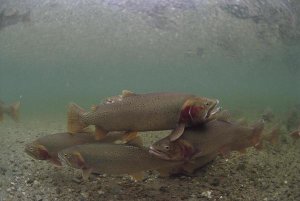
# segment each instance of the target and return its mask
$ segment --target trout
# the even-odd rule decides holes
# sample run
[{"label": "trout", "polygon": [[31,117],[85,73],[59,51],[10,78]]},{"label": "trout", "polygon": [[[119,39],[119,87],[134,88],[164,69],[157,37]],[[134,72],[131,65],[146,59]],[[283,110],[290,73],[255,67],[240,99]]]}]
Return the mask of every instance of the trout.
[{"label": "trout", "polygon": [[96,125],[96,139],[100,140],[110,131],[127,131],[122,141],[126,141],[137,134],[137,131],[148,131],[169,130],[174,129],[170,136],[170,140],[176,140],[183,132],[186,126],[191,126],[210,121],[220,108],[216,107],[219,101],[218,100],[201,97],[197,97],[193,95],[176,93],[159,93],[137,94],[124,90],[122,96],[114,97],[101,104],[93,107],[93,111],[87,112],[74,103],[70,104],[68,114],[68,132],[73,133],[80,132],[89,125]]},{"label": "trout", "polygon": [[[61,162],[58,157],[58,152],[62,150],[73,146],[78,145],[93,143],[113,143],[118,140],[124,135],[120,132],[110,132],[101,142],[94,139],[94,134],[90,133],[77,133],[73,135],[66,133],[59,133],[48,135],[41,137],[25,146],[25,152],[30,156],[35,159],[40,160],[45,160],[51,163],[56,166],[62,166]],[[142,142],[141,138],[137,136],[137,137],[128,142],[127,144],[135,146],[142,146]]]},{"label": "trout", "polygon": [[6,105],[3,101],[0,100],[0,121],[4,120],[3,119],[3,115],[5,114],[9,116],[16,122],[20,121],[19,120],[19,114],[20,102],[17,102],[10,105]]},{"label": "trout", "polygon": [[225,121],[217,120],[213,120],[204,125],[197,127],[186,129],[184,133],[180,138],[175,141],[171,141],[168,136],[154,143],[150,148],[150,153],[155,155],[163,159],[168,160],[190,160],[194,158],[201,157],[212,153],[217,152],[222,155],[226,155],[232,151],[244,152],[246,148],[259,145],[263,128],[264,128],[264,123],[261,121],[252,127],[242,126],[238,124]]},{"label": "trout", "polygon": [[156,170],[162,168],[177,166],[183,163],[182,161],[171,161],[160,159],[153,155],[149,154],[148,149],[139,147],[126,145],[106,144],[86,144],[84,145],[79,145],[68,148],[63,150],[58,153],[60,160],[67,165],[76,169],[81,169],[82,171],[83,178],[86,179],[89,177],[90,173],[103,173],[116,175],[123,174],[128,174],[132,176],[135,180],[139,180],[143,179],[143,172],[149,170]]}]

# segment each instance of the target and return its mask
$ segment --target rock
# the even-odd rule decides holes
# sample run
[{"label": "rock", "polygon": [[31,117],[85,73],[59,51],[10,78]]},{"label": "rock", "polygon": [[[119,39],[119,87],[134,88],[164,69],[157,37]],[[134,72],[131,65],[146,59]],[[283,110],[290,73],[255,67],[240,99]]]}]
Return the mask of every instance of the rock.
[{"label": "rock", "polygon": [[35,198],[36,201],[42,201],[44,199],[40,196],[42,195],[36,195]]},{"label": "rock", "polygon": [[74,182],[78,184],[79,184],[83,181],[75,177],[71,180]]},{"label": "rock", "polygon": [[7,171],[7,169],[3,167],[0,167],[0,173],[1,175],[5,175]]}]

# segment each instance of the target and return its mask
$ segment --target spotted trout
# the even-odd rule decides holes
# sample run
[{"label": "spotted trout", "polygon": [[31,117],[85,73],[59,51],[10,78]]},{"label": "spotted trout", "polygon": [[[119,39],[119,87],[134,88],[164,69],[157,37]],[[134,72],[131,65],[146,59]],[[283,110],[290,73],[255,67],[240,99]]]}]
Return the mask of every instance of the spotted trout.
[{"label": "spotted trout", "polygon": [[154,143],[150,148],[150,153],[155,155],[163,159],[170,160],[190,160],[194,158],[201,157],[212,153],[217,152],[222,155],[226,155],[232,151],[237,151],[244,152],[246,148],[258,145],[260,142],[262,131],[264,127],[264,123],[260,121],[252,127],[243,126],[238,124],[225,121],[217,120],[213,120],[204,125],[197,127],[190,128],[185,130],[184,134],[178,139],[174,141],[171,141],[168,136]]},{"label": "spotted trout", "polygon": [[9,116],[15,121],[17,122],[19,119],[19,114],[20,102],[17,102],[10,105],[6,105],[3,101],[0,100],[0,121],[4,120],[3,119],[4,114],[8,115]]},{"label": "spotted trout", "polygon": [[136,135],[137,131],[173,130],[170,136],[170,140],[176,140],[183,132],[186,126],[190,126],[197,125],[210,120],[219,110],[217,106],[219,101],[218,100],[186,94],[176,93],[160,93],[136,94],[125,90],[121,96],[114,97],[101,104],[93,107],[93,111],[87,112],[74,103],[70,104],[68,114],[68,132],[73,133],[80,132],[89,125],[96,125],[96,139],[100,140],[105,136],[108,131],[126,131],[126,133],[123,140],[125,141],[131,137]]},{"label": "spotted trout", "polygon": [[182,161],[171,161],[160,159],[155,156],[150,154],[148,149],[139,147],[126,145],[104,144],[87,144],[81,145],[74,146],[64,150],[60,151],[58,155],[61,161],[67,165],[76,169],[81,169],[83,174],[83,178],[87,179],[91,173],[103,173],[115,175],[128,174],[132,176],[135,180],[139,180],[143,178],[143,172],[149,170],[155,170],[168,167],[176,166],[182,163]]},{"label": "spotted trout", "polygon": [[[90,133],[77,133],[73,135],[66,133],[59,133],[48,135],[41,137],[30,143],[25,146],[25,152],[33,158],[39,160],[45,160],[51,163],[56,166],[61,166],[61,162],[58,157],[58,152],[62,150],[73,146],[78,145],[93,143],[113,143],[119,140],[124,134],[120,132],[110,132],[101,142],[94,139],[94,134]],[[137,137],[126,143],[133,146],[142,146],[142,142],[141,138],[137,136]]]}]

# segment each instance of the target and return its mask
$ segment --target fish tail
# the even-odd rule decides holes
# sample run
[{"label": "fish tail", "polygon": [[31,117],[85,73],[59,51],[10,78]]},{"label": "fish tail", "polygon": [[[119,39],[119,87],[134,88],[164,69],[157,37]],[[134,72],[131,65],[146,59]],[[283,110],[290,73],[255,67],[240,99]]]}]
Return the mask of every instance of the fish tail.
[{"label": "fish tail", "polygon": [[15,103],[10,106],[10,115],[15,122],[18,122],[19,120],[19,115],[20,103],[19,101]]},{"label": "fish tail", "polygon": [[264,122],[265,121],[261,120],[260,121],[256,123],[253,127],[253,131],[251,139],[251,142],[252,146],[253,146],[258,149],[259,148],[262,146],[262,139],[261,141],[262,137],[261,138],[262,134],[262,133],[264,129]]},{"label": "fish tail", "polygon": [[277,144],[279,142],[279,138],[280,128],[281,127],[277,126],[269,133],[268,138],[267,140],[273,145]]},{"label": "fish tail", "polygon": [[68,110],[68,132],[72,134],[85,131],[84,130],[89,126],[83,122],[82,119],[82,115],[85,111],[85,110],[81,108],[81,107],[74,103],[70,103]]}]

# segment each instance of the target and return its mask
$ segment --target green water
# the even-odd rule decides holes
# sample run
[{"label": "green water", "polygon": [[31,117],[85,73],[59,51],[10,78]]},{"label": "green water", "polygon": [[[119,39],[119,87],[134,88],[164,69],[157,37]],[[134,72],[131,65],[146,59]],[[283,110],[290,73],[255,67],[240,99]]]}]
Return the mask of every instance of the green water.
[{"label": "green water", "polygon": [[[87,108],[109,96],[120,94],[121,90],[126,89],[139,93],[175,91],[193,93],[203,96],[218,98],[224,108],[259,110],[269,107],[278,112],[283,112],[293,105],[300,102],[300,36],[296,34],[287,38],[280,37],[277,27],[264,22],[255,23],[250,19],[239,19],[221,10],[213,4],[203,8],[198,5],[197,10],[178,9],[173,12],[166,12],[170,25],[165,27],[155,27],[149,23],[147,14],[124,9],[111,8],[95,1],[88,3],[84,1],[66,1],[60,4],[51,4],[47,1],[29,1],[21,2],[15,1],[14,7],[22,9],[26,7],[31,9],[31,22],[12,25],[0,30],[0,98],[9,103],[20,99],[22,104],[22,119],[28,116],[65,116],[67,104],[72,101]],[[197,55],[196,48],[203,48],[203,54]],[[297,22],[294,27],[286,29],[294,29],[299,33]],[[263,31],[264,37],[259,37]]]}]

